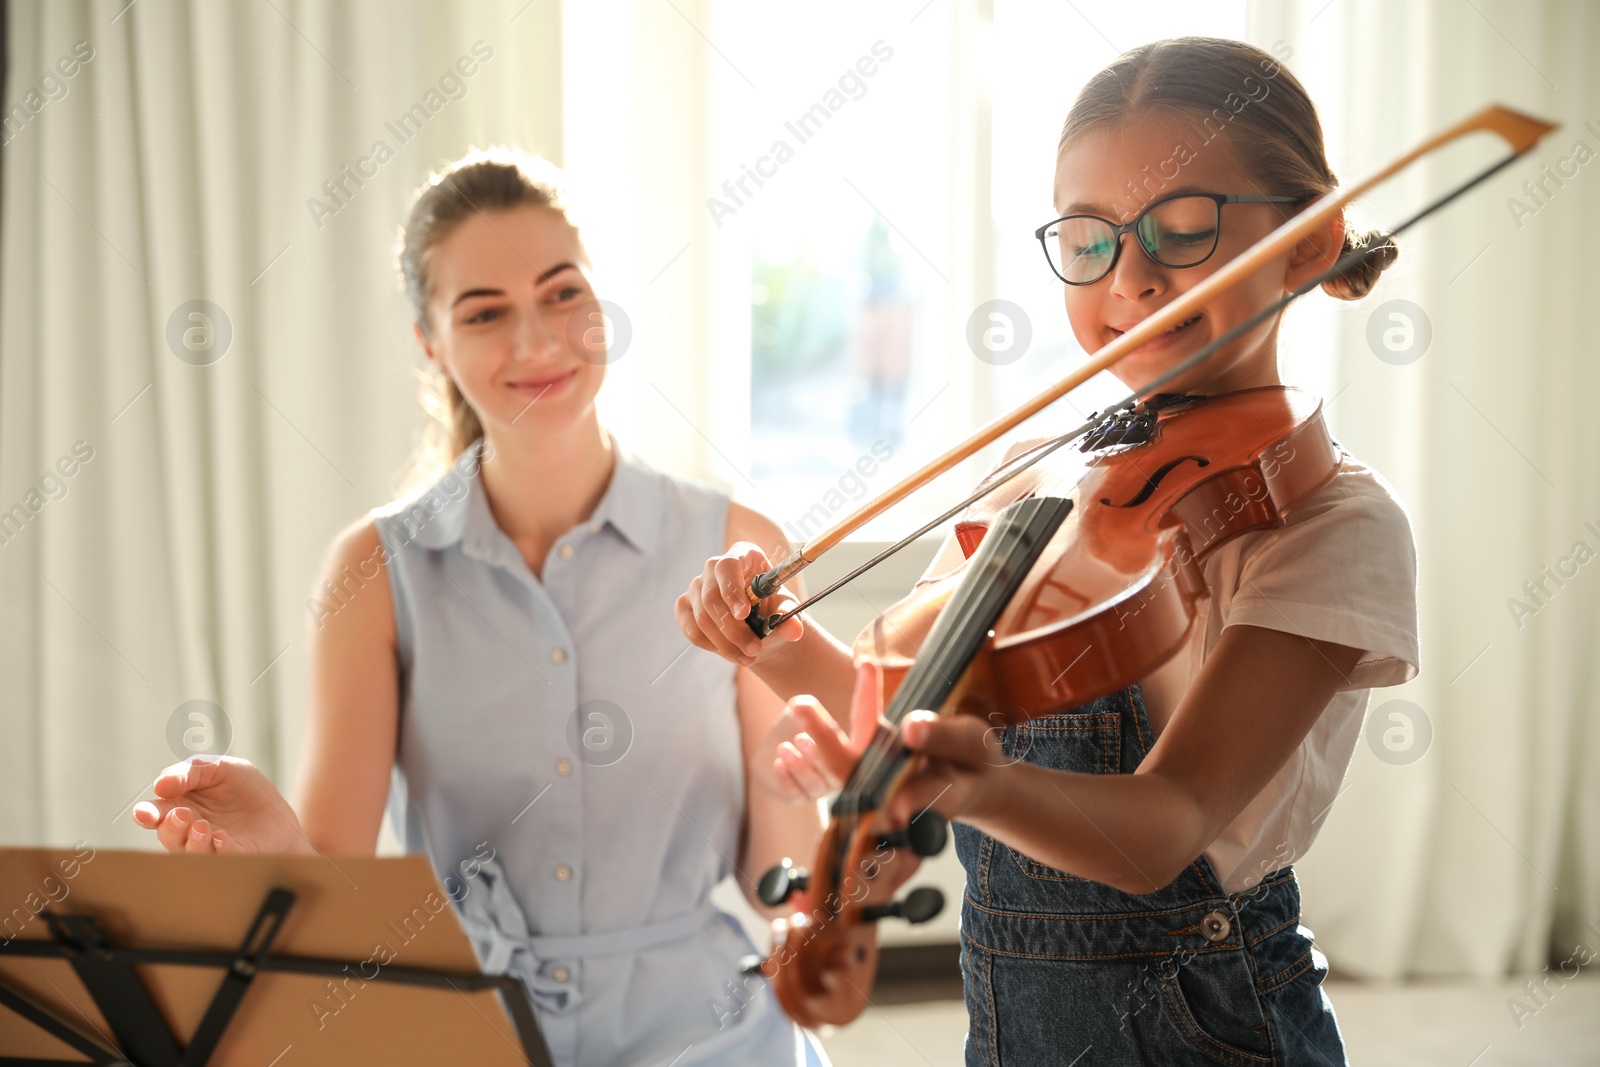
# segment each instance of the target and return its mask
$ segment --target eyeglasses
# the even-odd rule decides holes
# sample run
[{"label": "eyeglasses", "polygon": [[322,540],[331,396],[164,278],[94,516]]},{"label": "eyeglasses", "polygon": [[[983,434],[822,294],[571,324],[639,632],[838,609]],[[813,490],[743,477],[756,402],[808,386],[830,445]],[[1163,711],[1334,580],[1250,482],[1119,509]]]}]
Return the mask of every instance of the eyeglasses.
[{"label": "eyeglasses", "polygon": [[1121,235],[1132,232],[1147,255],[1157,264],[1174,269],[1199,265],[1214,253],[1219,239],[1221,206],[1230,203],[1298,203],[1304,198],[1258,195],[1181,194],[1151,203],[1131,223],[1119,225],[1093,215],[1069,215],[1053,221],[1034,231],[1056,276],[1069,285],[1088,285],[1101,279],[1114,268],[1122,248]]}]

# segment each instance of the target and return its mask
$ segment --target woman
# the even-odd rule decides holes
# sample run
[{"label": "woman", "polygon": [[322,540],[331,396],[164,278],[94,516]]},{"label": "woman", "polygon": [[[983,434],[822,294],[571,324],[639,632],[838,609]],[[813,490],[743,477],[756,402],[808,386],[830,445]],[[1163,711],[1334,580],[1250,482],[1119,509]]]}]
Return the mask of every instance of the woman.
[{"label": "woman", "polygon": [[599,423],[594,402],[606,371],[605,337],[588,258],[547,163],[499,150],[459,159],[419,191],[405,233],[399,262],[416,315],[415,336],[439,377],[444,444],[423,490],[373,512],[334,540],[310,634],[311,700],[296,802],[291,809],[259,771],[240,759],[192,760],[170,769],[135,815],[172,851],[373,853],[387,797],[410,850],[427,850],[488,967],[515,969],[527,986],[558,1064],[793,1064],[821,1058],[761,985],[743,982],[737,961],[755,949],[732,918],[709,905],[710,889],[732,869],[756,908],[753,872],[814,849],[820,827],[814,806],[790,804],[743,771],[772,763],[771,734],[784,706],[753,674],[688,647],[670,610],[684,575],[737,542],[783,543],[775,524],[710,487],[661,474],[622,450]]}]

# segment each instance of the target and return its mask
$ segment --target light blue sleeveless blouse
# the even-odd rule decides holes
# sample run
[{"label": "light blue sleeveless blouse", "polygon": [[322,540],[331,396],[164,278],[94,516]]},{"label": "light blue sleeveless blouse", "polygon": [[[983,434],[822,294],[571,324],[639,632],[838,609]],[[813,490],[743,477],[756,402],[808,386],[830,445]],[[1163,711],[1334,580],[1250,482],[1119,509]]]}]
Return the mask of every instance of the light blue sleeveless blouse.
[{"label": "light blue sleeveless blouse", "polygon": [[687,643],[673,619],[674,600],[709,557],[724,551],[728,498],[715,488],[663,475],[617,449],[614,474],[591,519],[555,542],[537,579],[489,509],[474,444],[433,486],[372,512],[385,550],[396,625],[402,718],[389,812],[409,851],[427,851],[487,969],[520,974],[558,1065],[793,1065],[806,1062],[802,1034],[781,1012],[766,982],[739,974],[738,959],[756,950],[735,919],[708,903],[738,852],[744,807],[744,778],[732,665]]}]

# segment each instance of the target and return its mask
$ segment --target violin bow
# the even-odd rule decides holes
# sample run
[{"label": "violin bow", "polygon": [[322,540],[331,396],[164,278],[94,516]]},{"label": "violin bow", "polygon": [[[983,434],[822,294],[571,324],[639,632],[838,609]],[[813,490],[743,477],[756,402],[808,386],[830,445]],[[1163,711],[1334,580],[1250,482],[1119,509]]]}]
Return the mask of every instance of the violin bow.
[{"label": "violin bow", "polygon": [[[1475,132],[1490,132],[1506,141],[1512,153],[1423,208],[1388,233],[1395,236],[1518,159],[1557,125],[1495,104],[1427,140],[1366,179],[1324,195],[1200,283],[1105,346],[1076,370],[1009,412],[999,416],[962,441],[840,519],[753,580],[747,592],[753,606],[776,592],[783,584],[859,528],[952,467],[981,450],[1159,334],[1185,320],[1211,300],[1315,232],[1353,200],[1440,147]],[[1343,271],[1375,249],[1357,247],[1339,258],[1335,264],[1308,284],[1273,303],[1116,404],[1092,415],[1084,424],[1015,458],[994,472],[975,493],[788,611],[767,616],[752,611],[745,620],[758,637],[765,637],[780,625],[929,531],[957,515],[999,485],[1067,443],[1106,422],[1264,320]]]}]

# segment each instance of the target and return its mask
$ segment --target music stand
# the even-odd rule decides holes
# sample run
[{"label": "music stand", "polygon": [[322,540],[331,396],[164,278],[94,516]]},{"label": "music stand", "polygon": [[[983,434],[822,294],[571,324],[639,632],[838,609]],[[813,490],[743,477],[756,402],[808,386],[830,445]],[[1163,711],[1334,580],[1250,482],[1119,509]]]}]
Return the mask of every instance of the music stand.
[{"label": "music stand", "polygon": [[[75,849],[0,849],[0,1066],[13,1067],[68,1063],[125,1064],[134,1067],[245,1067],[462,1062],[491,1065],[554,1067],[519,977],[483,974],[446,894],[425,857],[217,856],[95,849],[85,845]],[[485,891],[468,880],[466,892]]]}]

